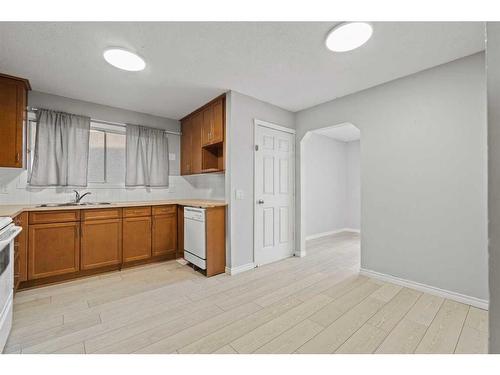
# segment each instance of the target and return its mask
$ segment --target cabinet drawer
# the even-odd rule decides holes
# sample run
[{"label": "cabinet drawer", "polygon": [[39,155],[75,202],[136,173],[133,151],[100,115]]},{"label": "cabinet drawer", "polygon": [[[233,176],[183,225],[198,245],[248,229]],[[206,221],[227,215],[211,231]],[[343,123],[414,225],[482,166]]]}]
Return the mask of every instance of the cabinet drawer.
[{"label": "cabinet drawer", "polygon": [[151,207],[147,206],[149,207],[131,207],[123,208],[123,217],[134,217],[151,216]]},{"label": "cabinet drawer", "polygon": [[110,208],[108,209],[96,209],[82,210],[81,215],[82,222],[83,221],[99,219],[114,219],[121,218],[121,208]]},{"label": "cabinet drawer", "polygon": [[152,209],[152,214],[155,215],[160,215],[171,214],[176,213],[176,209],[177,209],[176,205],[166,205],[164,206],[153,206]]},{"label": "cabinet drawer", "polygon": [[29,224],[59,223],[60,222],[72,222],[80,220],[80,210],[57,210],[55,211],[37,211],[29,213]]}]

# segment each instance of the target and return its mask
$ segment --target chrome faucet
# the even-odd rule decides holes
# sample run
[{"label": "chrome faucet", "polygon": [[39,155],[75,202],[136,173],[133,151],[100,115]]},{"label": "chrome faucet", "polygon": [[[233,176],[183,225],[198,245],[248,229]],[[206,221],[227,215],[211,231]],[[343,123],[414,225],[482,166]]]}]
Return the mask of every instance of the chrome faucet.
[{"label": "chrome faucet", "polygon": [[91,192],[87,192],[81,195],[80,194],[78,191],[74,190],[75,194],[75,203],[80,203],[81,200],[86,196],[91,194]]}]

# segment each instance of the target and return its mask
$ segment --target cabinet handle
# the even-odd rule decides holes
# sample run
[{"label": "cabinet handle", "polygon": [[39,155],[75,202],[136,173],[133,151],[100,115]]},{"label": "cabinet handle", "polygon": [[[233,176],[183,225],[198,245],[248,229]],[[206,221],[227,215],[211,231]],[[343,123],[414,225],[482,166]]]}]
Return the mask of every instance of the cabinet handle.
[{"label": "cabinet handle", "polygon": [[19,152],[16,152],[15,160],[17,162],[15,163],[19,162],[20,158]]}]

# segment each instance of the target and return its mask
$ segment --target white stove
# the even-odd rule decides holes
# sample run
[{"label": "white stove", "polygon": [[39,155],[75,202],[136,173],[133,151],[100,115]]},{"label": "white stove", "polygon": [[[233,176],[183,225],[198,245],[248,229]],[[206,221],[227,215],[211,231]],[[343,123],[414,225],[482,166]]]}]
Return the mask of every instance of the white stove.
[{"label": "white stove", "polygon": [[10,217],[0,217],[0,352],[2,352],[10,332],[12,325],[13,287],[14,289],[14,238],[21,232],[22,228],[14,225]]}]

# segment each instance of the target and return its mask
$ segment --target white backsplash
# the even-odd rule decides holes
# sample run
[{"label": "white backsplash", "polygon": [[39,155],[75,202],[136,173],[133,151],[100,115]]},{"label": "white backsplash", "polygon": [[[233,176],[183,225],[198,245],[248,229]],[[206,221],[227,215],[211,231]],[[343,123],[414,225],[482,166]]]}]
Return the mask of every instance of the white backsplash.
[{"label": "white backsplash", "polygon": [[38,188],[27,185],[27,171],[23,170],[7,168],[0,168],[0,204],[34,204],[67,202],[75,198],[73,190],[84,192],[91,191],[91,195],[83,198],[87,201],[100,202],[145,201],[172,199],[196,198],[211,199],[225,199],[225,174],[214,174],[187,176],[170,176],[170,186],[166,188],[146,188],[142,187],[128,188],[118,185],[101,186],[97,184],[92,184],[85,188],[53,187]]}]

